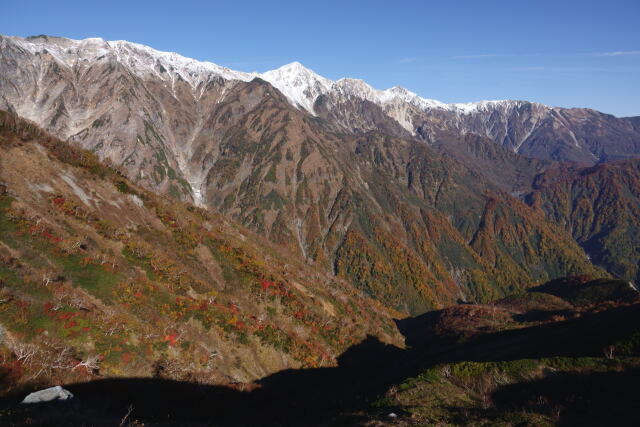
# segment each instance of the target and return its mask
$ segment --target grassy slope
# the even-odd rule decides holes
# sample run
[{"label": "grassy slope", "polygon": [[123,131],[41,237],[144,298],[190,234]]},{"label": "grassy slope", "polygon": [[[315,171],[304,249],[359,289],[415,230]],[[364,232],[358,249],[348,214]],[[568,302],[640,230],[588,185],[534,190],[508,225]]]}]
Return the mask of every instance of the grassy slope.
[{"label": "grassy slope", "polygon": [[398,338],[388,311],[344,282],[323,274],[217,214],[169,200],[136,187],[116,171],[100,163],[91,153],[77,150],[41,132],[31,124],[4,113],[0,117],[0,315],[3,393],[22,385],[85,381],[96,377],[151,376],[219,383],[250,381],[282,368],[324,366],[335,364],[335,356],[370,333],[396,343]]},{"label": "grassy slope", "polygon": [[[112,425],[120,421],[129,408],[134,408],[129,420],[139,423],[163,423],[169,416],[172,423],[191,425],[452,425],[638,425],[636,388],[640,363],[639,331],[640,307],[637,293],[619,298],[617,285],[602,281],[588,282],[577,278],[568,281],[588,290],[589,297],[572,302],[540,291],[504,299],[490,305],[467,305],[429,313],[417,318],[405,319],[398,324],[410,345],[404,349],[382,343],[371,337],[341,353],[336,367],[285,370],[234,390],[188,382],[133,378],[95,381],[67,386],[81,399],[72,404],[37,407],[12,407],[2,412],[8,424],[17,424],[28,418],[35,424],[56,420],[78,424],[90,420],[92,425]],[[555,294],[562,287],[556,283],[552,287]],[[398,416],[394,419],[387,417],[392,412]]]},{"label": "grassy slope", "polygon": [[401,415],[394,425],[605,425],[633,425],[640,420],[635,410],[637,402],[635,388],[640,375],[640,331],[637,326],[639,295],[624,282],[600,280],[590,281],[584,278],[570,278],[542,286],[523,296],[506,298],[490,306],[464,306],[435,313],[419,324],[420,339],[412,344],[426,347],[421,357],[431,361],[431,366],[420,373],[394,385],[369,408],[369,425],[385,424],[390,412]]}]

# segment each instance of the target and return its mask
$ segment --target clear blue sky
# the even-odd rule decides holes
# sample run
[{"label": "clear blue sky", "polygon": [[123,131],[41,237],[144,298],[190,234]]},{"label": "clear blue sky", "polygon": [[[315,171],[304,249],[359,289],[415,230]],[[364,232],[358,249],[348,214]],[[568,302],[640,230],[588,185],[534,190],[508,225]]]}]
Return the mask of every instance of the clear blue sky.
[{"label": "clear blue sky", "polygon": [[640,115],[640,0],[546,0],[526,1],[522,0],[358,1],[353,0],[279,1],[137,1],[57,1],[0,0],[0,33],[21,36],[44,34],[75,38],[100,37],[110,40],[124,39],[246,71],[263,71],[296,60],[328,78],[360,77],[379,89],[401,85],[423,96],[449,102],[463,102],[487,99],[525,99],[563,107],[589,107],[620,116]]}]

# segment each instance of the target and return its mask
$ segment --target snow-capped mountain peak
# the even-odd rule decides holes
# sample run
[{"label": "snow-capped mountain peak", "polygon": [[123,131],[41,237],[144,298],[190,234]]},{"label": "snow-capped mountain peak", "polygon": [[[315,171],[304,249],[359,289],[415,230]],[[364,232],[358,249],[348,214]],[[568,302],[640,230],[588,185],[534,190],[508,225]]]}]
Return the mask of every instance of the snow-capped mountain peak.
[{"label": "snow-capped mountain peak", "polygon": [[374,103],[382,106],[395,103],[402,102],[408,103],[423,110],[431,108],[442,108],[447,109],[448,105],[439,101],[423,98],[403,87],[397,86],[384,90],[377,90],[362,80],[350,78],[342,78],[335,83],[335,88],[345,94],[367,100]]},{"label": "snow-capped mountain peak", "polygon": [[123,62],[139,74],[152,73],[160,75],[166,72],[170,74],[177,73],[194,87],[201,81],[205,79],[207,74],[213,74],[229,80],[237,80],[248,81],[254,78],[257,74],[236,71],[210,62],[194,60],[173,52],[165,52],[156,50],[144,45],[125,41],[111,41],[107,42],[113,49],[118,58],[119,62]]},{"label": "snow-capped mountain peak", "polygon": [[290,73],[296,73],[315,74],[313,71],[306,67],[298,61],[293,61],[293,62],[283,65],[277,69],[270,71],[273,72],[280,71]]},{"label": "snow-capped mountain peak", "polygon": [[300,62],[293,62],[274,70],[268,71],[259,75],[259,77],[267,81],[282,92],[290,101],[293,105],[301,107],[313,114],[313,104],[317,97],[327,92],[330,88],[333,82],[332,81],[317,74],[311,70],[305,67]]},{"label": "snow-capped mountain peak", "polygon": [[367,100],[378,104],[382,92],[375,89],[364,81],[360,79],[350,78],[342,78],[335,82],[333,88],[337,91],[345,95],[351,96]]},{"label": "snow-capped mountain peak", "polygon": [[430,108],[447,108],[447,104],[441,102],[437,100],[423,98],[401,86],[395,86],[391,88],[383,91],[382,101],[387,102],[397,100],[411,104],[423,110]]},{"label": "snow-capped mountain peak", "polygon": [[[237,71],[209,62],[188,58],[173,52],[159,51],[141,44],[125,41],[106,41],[100,38],[90,38],[82,40],[75,40],[57,37],[37,36],[28,38],[12,37],[5,37],[20,47],[33,53],[52,55],[61,66],[72,68],[81,63],[112,59],[125,66],[138,75],[158,77],[173,84],[178,77],[185,81],[195,89],[214,76],[221,77],[227,80],[249,81],[257,77],[264,79],[283,93],[293,105],[315,115],[313,105],[320,95],[331,94],[366,100],[386,108],[387,111],[405,111],[408,106],[424,111],[436,109],[452,111],[458,114],[472,114],[494,108],[508,108],[519,105],[517,101],[485,101],[466,103],[446,104],[436,100],[423,98],[405,88],[397,86],[384,90],[377,90],[363,80],[351,78],[344,78],[333,81],[318,74],[296,61],[263,73]],[[412,125],[407,122],[405,113],[397,113],[404,117],[402,120],[394,116],[395,120],[404,121],[403,126],[409,129]]]},{"label": "snow-capped mountain peak", "polygon": [[526,105],[531,105],[537,108],[550,109],[548,106],[538,103],[526,101],[505,99],[503,100],[487,100],[475,102],[446,104],[451,110],[464,114],[470,114],[495,109],[503,109],[508,110]]}]

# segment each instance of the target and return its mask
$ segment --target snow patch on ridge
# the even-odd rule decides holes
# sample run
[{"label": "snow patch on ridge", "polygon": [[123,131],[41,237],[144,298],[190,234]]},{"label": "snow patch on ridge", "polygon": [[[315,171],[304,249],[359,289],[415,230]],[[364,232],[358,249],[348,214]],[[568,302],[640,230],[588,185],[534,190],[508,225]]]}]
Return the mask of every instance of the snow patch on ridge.
[{"label": "snow patch on ridge", "polygon": [[313,108],[313,104],[319,96],[328,92],[333,82],[315,73],[298,62],[293,62],[277,69],[266,72],[258,76],[271,84],[283,93],[295,107],[300,107],[315,115]]},{"label": "snow patch on ridge", "polygon": [[402,87],[397,86],[384,90],[378,90],[359,79],[345,78],[333,81],[317,74],[298,62],[293,62],[276,69],[262,73],[237,71],[209,62],[188,58],[173,52],[162,52],[141,44],[125,41],[106,41],[100,38],[92,38],[81,40],[75,40],[57,37],[39,36],[24,39],[19,37],[6,37],[33,54],[51,54],[60,65],[72,68],[80,61],[97,61],[112,59],[126,66],[135,73],[143,76],[152,75],[175,85],[177,79],[182,79],[195,90],[215,76],[228,80],[249,81],[257,77],[264,79],[283,93],[292,105],[315,115],[313,105],[319,96],[331,93],[337,93],[367,100],[383,107],[387,113],[408,130],[413,132],[408,108],[412,107],[424,111],[436,109],[452,111],[461,114],[471,114],[502,106],[510,107],[520,105],[522,101],[502,100],[447,104],[437,100],[424,98]]},{"label": "snow patch on ridge", "polygon": [[256,73],[248,73],[237,71],[209,62],[198,61],[172,52],[158,51],[147,46],[125,41],[112,41],[108,43],[113,49],[119,61],[126,64],[133,70],[141,74],[148,73],[156,74],[162,78],[165,73],[171,76],[177,74],[194,88],[208,79],[209,75],[216,75],[228,80],[234,80],[249,81],[256,77]]}]

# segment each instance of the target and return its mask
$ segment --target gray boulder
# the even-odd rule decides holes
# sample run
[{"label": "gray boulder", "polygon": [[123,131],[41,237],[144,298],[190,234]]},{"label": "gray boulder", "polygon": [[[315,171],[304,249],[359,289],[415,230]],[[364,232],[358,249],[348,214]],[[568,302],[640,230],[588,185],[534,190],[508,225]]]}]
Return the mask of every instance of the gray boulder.
[{"label": "gray boulder", "polygon": [[73,394],[69,391],[60,386],[56,386],[37,391],[30,394],[20,403],[25,404],[48,402],[62,400],[68,400],[74,398]]}]

